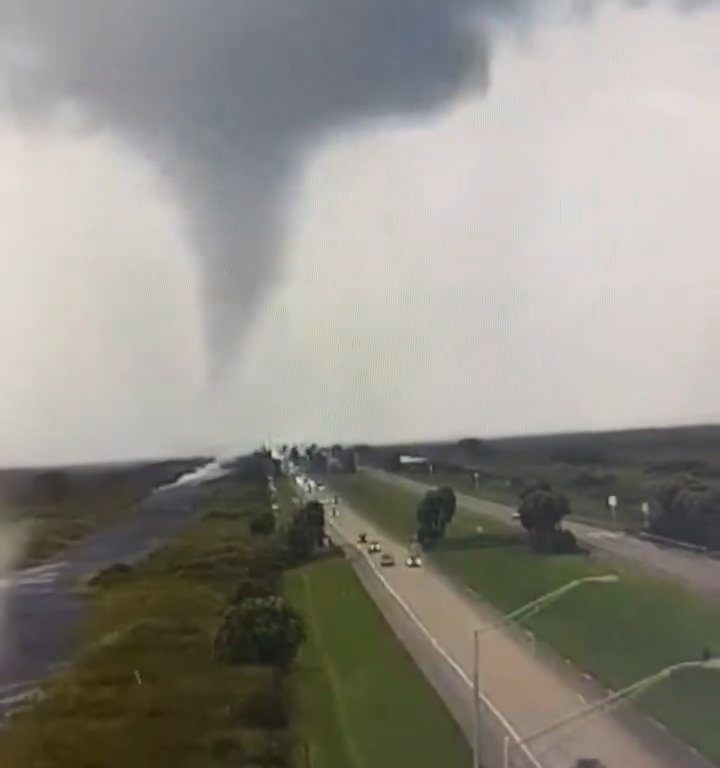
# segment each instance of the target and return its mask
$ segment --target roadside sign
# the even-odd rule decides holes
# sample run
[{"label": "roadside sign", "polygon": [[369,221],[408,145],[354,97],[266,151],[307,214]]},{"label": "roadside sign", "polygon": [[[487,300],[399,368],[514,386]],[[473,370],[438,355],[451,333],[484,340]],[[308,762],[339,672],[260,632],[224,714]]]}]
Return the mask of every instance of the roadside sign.
[{"label": "roadside sign", "polygon": [[644,519],[646,528],[649,528],[650,506],[648,502],[644,501],[641,505],[641,509]]},{"label": "roadside sign", "polygon": [[608,496],[608,506],[611,512],[613,524],[617,523],[616,522],[616,511],[618,503],[617,497],[614,495]]}]

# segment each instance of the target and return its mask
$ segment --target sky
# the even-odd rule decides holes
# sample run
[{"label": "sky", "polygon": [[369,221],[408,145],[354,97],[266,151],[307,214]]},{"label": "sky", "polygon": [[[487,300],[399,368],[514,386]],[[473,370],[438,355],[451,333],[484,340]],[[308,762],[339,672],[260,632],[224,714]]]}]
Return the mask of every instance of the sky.
[{"label": "sky", "polygon": [[501,14],[489,1],[455,0],[441,6],[421,0],[358,3],[222,0],[214,16],[188,0],[168,15],[166,3],[0,2],[0,196],[0,355],[0,464],[53,463],[246,450],[265,439],[367,442],[720,421],[720,281],[717,204],[720,169],[720,5],[712,0],[686,8],[655,1],[636,7],[602,2],[570,13],[564,4],[512,5]]}]

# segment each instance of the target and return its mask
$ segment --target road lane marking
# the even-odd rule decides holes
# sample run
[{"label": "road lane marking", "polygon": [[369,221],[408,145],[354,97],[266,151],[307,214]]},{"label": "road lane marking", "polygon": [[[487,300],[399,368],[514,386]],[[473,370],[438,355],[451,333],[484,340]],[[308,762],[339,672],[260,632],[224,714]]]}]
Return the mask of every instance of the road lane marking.
[{"label": "road lane marking", "polygon": [[[433,647],[472,691],[473,688],[472,681],[455,659],[450,656],[426,627],[413,610],[385,578],[369,556],[365,555],[365,561],[369,563],[371,569],[391,596],[395,599],[429,641]],[[479,697],[510,735],[516,743],[521,742],[521,737],[509,721],[482,691],[478,691]],[[520,743],[520,747],[525,755],[536,768],[543,768],[542,764],[538,761],[525,744]],[[346,542],[350,543],[337,526],[331,521],[331,526],[337,530],[340,535]],[[365,554],[359,548],[355,547],[360,553]]]}]

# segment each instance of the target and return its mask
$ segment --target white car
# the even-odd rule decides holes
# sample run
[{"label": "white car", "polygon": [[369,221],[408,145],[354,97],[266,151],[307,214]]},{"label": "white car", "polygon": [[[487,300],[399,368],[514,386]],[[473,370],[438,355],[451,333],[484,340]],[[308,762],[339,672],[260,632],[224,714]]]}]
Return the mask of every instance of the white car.
[{"label": "white car", "polygon": [[511,516],[512,520],[519,521],[521,518],[520,512],[514,511]]},{"label": "white car", "polygon": [[368,546],[368,552],[371,553],[377,553],[381,552],[382,548],[379,542],[377,541],[371,541]]},{"label": "white car", "polygon": [[413,568],[417,568],[421,566],[422,560],[420,556],[415,554],[412,554],[407,556],[406,563],[407,567]]}]

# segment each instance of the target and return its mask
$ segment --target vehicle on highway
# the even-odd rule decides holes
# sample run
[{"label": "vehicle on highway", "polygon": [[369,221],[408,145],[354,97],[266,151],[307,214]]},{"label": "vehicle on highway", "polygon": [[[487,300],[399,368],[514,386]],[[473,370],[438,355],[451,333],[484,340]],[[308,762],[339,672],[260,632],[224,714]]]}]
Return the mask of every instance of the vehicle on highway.
[{"label": "vehicle on highway", "polygon": [[416,554],[409,554],[406,560],[407,567],[416,568],[420,567],[422,563],[422,560],[420,556]]},{"label": "vehicle on highway", "polygon": [[380,563],[381,567],[391,567],[395,565],[395,560],[393,556],[388,553],[384,553],[380,559]]},{"label": "vehicle on highway", "polygon": [[365,533],[360,533],[357,538],[357,543],[359,544],[363,544],[367,543],[367,534]]},{"label": "vehicle on highway", "polygon": [[512,519],[518,521],[516,520],[520,520],[521,517],[519,512],[518,511],[514,511],[511,516]]},{"label": "vehicle on highway", "polygon": [[381,552],[382,548],[380,542],[376,540],[369,542],[368,548],[368,552],[373,554]]}]

